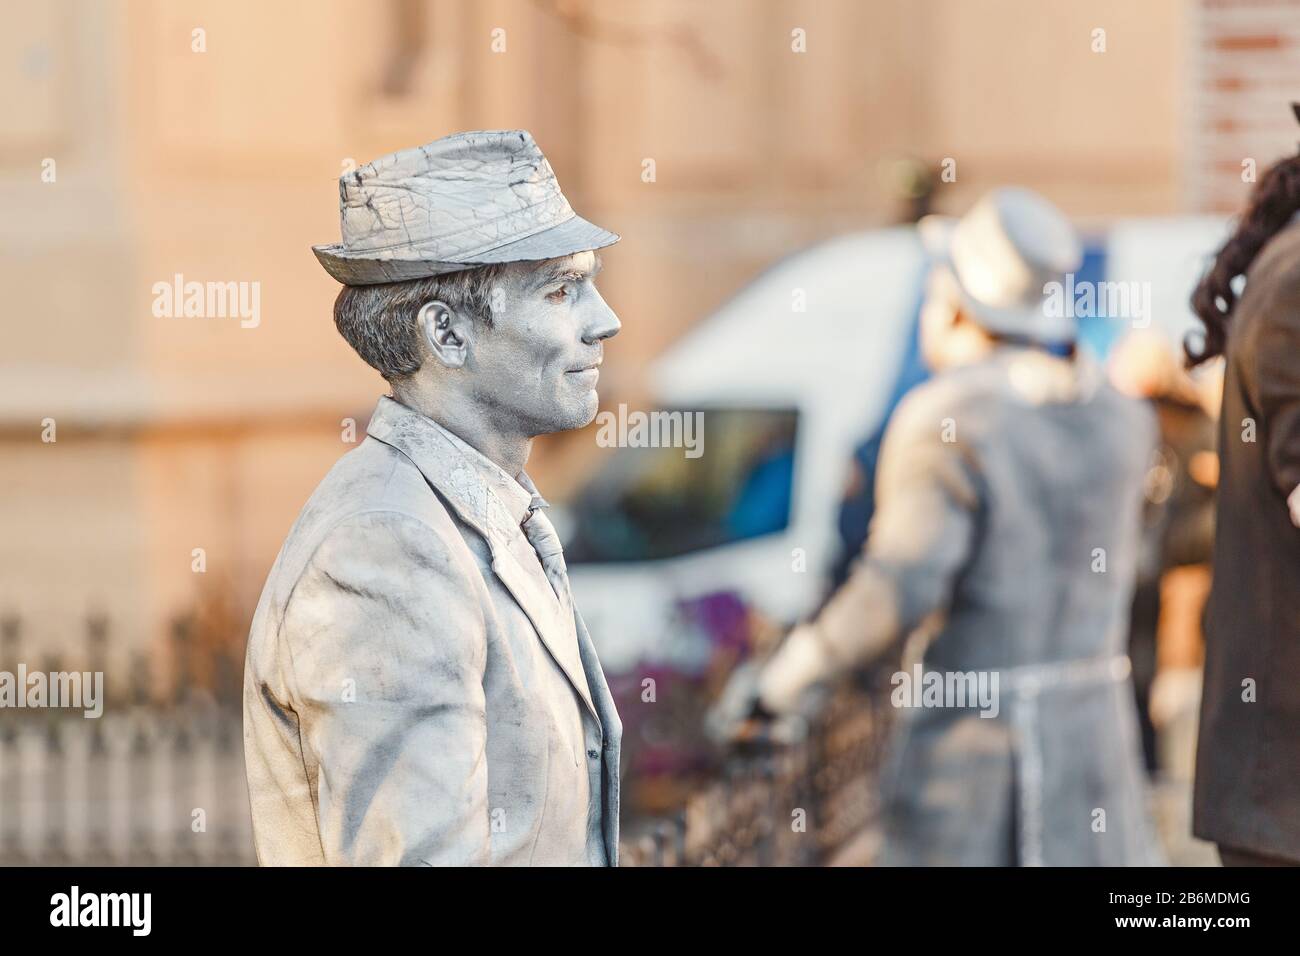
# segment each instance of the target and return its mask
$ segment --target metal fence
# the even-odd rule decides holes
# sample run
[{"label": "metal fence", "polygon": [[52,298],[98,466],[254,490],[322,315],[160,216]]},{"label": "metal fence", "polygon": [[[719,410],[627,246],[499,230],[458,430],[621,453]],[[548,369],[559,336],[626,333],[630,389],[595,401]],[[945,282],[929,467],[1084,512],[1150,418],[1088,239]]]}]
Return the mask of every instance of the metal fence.
[{"label": "metal fence", "polygon": [[[0,865],[255,865],[243,762],[238,660],[230,648],[198,650],[193,620],[181,619],[172,627],[172,647],[160,663],[136,654],[109,675],[103,716],[88,720],[77,710],[0,710]],[[839,697],[797,744],[728,758],[719,775],[694,789],[680,813],[665,819],[639,820],[624,814],[622,861],[631,866],[718,865],[818,865],[870,822],[874,810],[875,774],[888,721],[879,703],[885,696],[849,692]],[[88,620],[83,670],[107,671],[109,628],[103,619]],[[0,670],[10,670],[23,659],[20,621],[11,617],[0,621]],[[59,658],[45,657],[41,670],[61,671]]]},{"label": "metal fence", "polygon": [[724,764],[720,777],[694,790],[680,813],[654,822],[626,827],[620,862],[629,866],[820,866],[875,823],[877,784],[889,726],[887,695],[856,691],[840,693],[817,721],[795,742],[732,755]]},{"label": "metal fence", "polygon": [[[255,863],[242,754],[241,715],[237,683],[238,663],[230,649],[196,650],[193,619],[177,619],[172,628],[172,646],[160,663],[141,653],[110,655],[108,621],[95,617],[87,622],[84,654],[78,656],[75,670],[105,674],[103,716],[87,718],[79,708],[0,711],[0,865],[243,865]],[[21,621],[11,616],[0,622],[0,668],[14,674],[23,656]],[[28,671],[61,672],[66,663],[57,656],[45,655],[38,668],[25,662]]]}]

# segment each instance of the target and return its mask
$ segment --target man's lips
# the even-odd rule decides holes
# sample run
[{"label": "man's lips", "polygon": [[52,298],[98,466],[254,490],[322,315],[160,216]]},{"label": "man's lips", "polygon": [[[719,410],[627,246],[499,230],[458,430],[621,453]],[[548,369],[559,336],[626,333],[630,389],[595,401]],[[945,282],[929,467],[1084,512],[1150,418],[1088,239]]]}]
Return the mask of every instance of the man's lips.
[{"label": "man's lips", "polygon": [[594,364],[575,369],[570,369],[566,374],[578,380],[577,384],[582,388],[590,389],[594,389],[599,379],[599,363]]}]

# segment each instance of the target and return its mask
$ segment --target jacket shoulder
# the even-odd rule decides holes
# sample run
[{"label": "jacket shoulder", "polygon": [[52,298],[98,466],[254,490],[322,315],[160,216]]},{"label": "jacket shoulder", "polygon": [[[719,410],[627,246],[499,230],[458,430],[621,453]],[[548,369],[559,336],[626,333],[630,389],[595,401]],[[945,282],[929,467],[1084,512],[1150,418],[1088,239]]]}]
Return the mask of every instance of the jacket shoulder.
[{"label": "jacket shoulder", "polygon": [[1230,351],[1233,339],[1242,346],[1234,351],[1253,365],[1262,351],[1271,348],[1258,341],[1258,336],[1279,334],[1288,341],[1300,334],[1300,224],[1284,230],[1268,242],[1249,269],[1245,289],[1233,313],[1232,324],[1234,332],[1230,334]]},{"label": "jacket shoulder", "polygon": [[1293,294],[1300,289],[1300,224],[1294,224],[1282,230],[1268,241],[1248,270],[1246,288],[1250,289],[1252,281],[1258,288],[1263,287],[1276,291]]},{"label": "jacket shoulder", "polygon": [[416,465],[399,450],[368,436],[359,446],[346,454],[334,465],[312,494],[290,532],[289,540],[318,541],[336,527],[354,517],[373,512],[388,512],[404,514],[438,531],[451,527],[446,507],[430,487]]},{"label": "jacket shoulder", "polygon": [[940,435],[948,418],[956,425],[985,422],[1000,396],[1002,382],[985,367],[972,365],[943,372],[911,389],[900,401],[891,418],[889,429],[895,433],[915,437],[919,434]]},{"label": "jacket shoulder", "polygon": [[262,604],[282,611],[299,579],[315,555],[326,544],[357,544],[368,536],[400,536],[411,547],[427,553],[446,553],[464,544],[445,505],[410,459],[390,446],[367,435],[365,441],[339,459],[311,495],[288,534],[263,591]]}]

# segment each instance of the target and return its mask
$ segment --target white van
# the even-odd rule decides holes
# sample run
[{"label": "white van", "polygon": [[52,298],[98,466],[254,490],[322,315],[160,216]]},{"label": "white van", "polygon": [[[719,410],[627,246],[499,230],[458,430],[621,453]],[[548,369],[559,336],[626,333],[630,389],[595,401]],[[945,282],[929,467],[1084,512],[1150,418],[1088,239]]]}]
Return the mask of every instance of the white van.
[{"label": "white van", "polygon": [[[919,366],[915,334],[926,261],[913,226],[851,234],[809,248],[773,265],[668,350],[652,367],[652,386],[660,409],[703,413],[702,454],[679,447],[621,447],[608,450],[591,479],[553,516],[565,544],[572,586],[607,672],[626,673],[640,662],[693,670],[711,651],[680,635],[678,603],[725,594],[781,623],[790,623],[816,609],[842,546],[836,523],[855,448],[879,431]],[[1140,283],[1151,326],[1178,343],[1195,322],[1186,301],[1207,260],[1225,236],[1226,224],[1218,217],[1119,221],[1094,234],[1078,281]],[[1125,323],[1102,319],[1080,322],[1083,346],[1103,357]]]}]

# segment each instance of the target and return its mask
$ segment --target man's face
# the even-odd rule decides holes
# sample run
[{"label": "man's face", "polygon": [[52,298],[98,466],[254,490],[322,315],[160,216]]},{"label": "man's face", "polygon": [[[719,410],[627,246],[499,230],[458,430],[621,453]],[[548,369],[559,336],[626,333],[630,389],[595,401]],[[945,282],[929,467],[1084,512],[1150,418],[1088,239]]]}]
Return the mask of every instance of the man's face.
[{"label": "man's face", "polygon": [[621,323],[601,297],[593,281],[601,263],[595,252],[587,251],[558,259],[512,264],[492,291],[493,328],[478,327],[465,367],[472,373],[473,398],[492,415],[501,429],[532,436],[583,427],[593,420],[599,407],[596,386],[603,355],[603,341],[617,333]]}]

